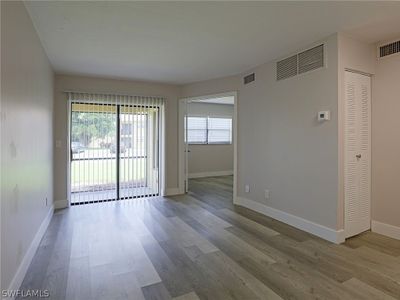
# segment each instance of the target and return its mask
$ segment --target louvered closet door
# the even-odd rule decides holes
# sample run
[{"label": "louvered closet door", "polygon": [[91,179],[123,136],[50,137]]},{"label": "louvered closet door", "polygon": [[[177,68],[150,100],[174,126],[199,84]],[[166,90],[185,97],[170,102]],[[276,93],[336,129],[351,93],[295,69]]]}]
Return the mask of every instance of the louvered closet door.
[{"label": "louvered closet door", "polygon": [[350,237],[370,229],[370,138],[371,86],[370,77],[352,72],[345,72],[345,179],[345,233],[346,237]]}]

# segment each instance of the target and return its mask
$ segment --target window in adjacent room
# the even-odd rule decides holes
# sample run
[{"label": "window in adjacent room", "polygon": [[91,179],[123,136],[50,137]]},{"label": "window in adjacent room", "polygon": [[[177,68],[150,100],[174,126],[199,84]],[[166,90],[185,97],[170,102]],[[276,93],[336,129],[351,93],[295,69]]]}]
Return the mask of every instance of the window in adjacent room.
[{"label": "window in adjacent room", "polygon": [[228,117],[217,117],[189,116],[187,119],[187,139],[189,144],[232,144],[232,118]]}]

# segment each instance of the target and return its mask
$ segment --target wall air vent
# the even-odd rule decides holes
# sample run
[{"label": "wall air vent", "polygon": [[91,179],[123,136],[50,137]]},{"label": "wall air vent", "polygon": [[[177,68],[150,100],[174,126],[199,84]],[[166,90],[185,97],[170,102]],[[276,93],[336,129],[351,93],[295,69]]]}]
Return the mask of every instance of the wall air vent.
[{"label": "wall air vent", "polygon": [[285,59],[278,61],[276,66],[277,70],[276,77],[278,81],[285,79],[320,68],[324,66],[324,45],[322,44],[317,46],[294,55]]},{"label": "wall air vent", "polygon": [[297,67],[298,63],[298,59],[297,55],[295,55],[277,62],[277,80],[280,80],[288,78],[297,75],[298,73]]},{"label": "wall air vent", "polygon": [[398,53],[400,53],[400,39],[399,41],[393,42],[379,47],[379,57],[381,58],[390,55]]},{"label": "wall air vent", "polygon": [[299,74],[303,73],[323,67],[324,63],[324,45],[320,45],[315,47],[308,50],[302,52],[298,54],[298,70]]},{"label": "wall air vent", "polygon": [[255,81],[255,73],[251,73],[253,74],[250,74],[244,77],[244,84],[247,84],[252,82]]}]

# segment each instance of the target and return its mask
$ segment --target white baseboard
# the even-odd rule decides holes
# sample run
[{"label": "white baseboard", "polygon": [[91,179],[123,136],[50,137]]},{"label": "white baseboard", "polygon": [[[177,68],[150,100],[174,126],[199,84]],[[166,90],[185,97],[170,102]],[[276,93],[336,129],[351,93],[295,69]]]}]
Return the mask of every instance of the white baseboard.
[{"label": "white baseboard", "polygon": [[188,176],[190,179],[193,178],[211,177],[224,176],[233,175],[233,170],[224,170],[226,171],[221,171],[205,172],[193,173],[189,173]]},{"label": "white baseboard", "polygon": [[277,209],[268,206],[252,200],[240,197],[237,197],[235,204],[246,207],[250,209],[258,212],[302,230],[334,243],[339,244],[345,241],[344,230],[335,230],[313,222]]},{"label": "white baseboard", "polygon": [[[54,210],[54,206],[51,206],[46,216],[42,222],[35,236],[27,250],[25,255],[22,260],[19,267],[10,284],[8,290],[10,291],[14,291],[19,289],[22,283],[27,271],[36,252],[42,238],[47,229],[53,215]],[[11,300],[14,298],[6,298]]]},{"label": "white baseboard", "polygon": [[400,240],[400,227],[372,220],[371,223],[371,229],[372,231],[389,237]]},{"label": "white baseboard", "polygon": [[165,192],[164,191],[164,196],[171,196],[184,194],[184,190],[183,192],[180,188],[167,188]]},{"label": "white baseboard", "polygon": [[67,208],[69,204],[67,199],[62,199],[64,200],[58,200],[54,201],[54,209],[56,209]]}]

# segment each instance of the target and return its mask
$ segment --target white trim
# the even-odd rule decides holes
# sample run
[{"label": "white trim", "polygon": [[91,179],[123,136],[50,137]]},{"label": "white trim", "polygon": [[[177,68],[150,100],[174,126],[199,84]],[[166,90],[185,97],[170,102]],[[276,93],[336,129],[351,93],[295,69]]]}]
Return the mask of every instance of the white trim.
[{"label": "white trim", "polygon": [[226,170],[224,171],[219,171],[207,172],[189,173],[188,176],[190,178],[196,178],[211,177],[224,176],[233,175],[235,171],[231,170]]},{"label": "white trim", "polygon": [[186,146],[184,140],[184,118],[187,112],[186,113],[186,108],[187,100],[183,99],[180,99],[178,105],[178,189],[180,190],[184,190],[185,188],[185,180],[186,182],[185,173],[185,154]]},{"label": "white trim", "polygon": [[72,101],[71,101],[68,96],[67,115],[67,120],[68,124],[67,125],[67,139],[66,143],[67,147],[67,158],[66,156],[67,164],[67,204],[64,206],[57,207],[56,202],[60,201],[64,201],[62,200],[55,201],[55,207],[56,209],[60,208],[64,208],[69,206],[71,202],[71,158],[72,160],[71,153],[71,147],[70,143],[71,137],[71,124],[72,120],[71,119],[72,105]]},{"label": "white trim", "polygon": [[238,171],[238,151],[237,153],[238,145],[238,97],[237,92],[233,92],[234,97],[234,101],[233,130],[233,135],[234,155],[234,160],[233,165],[234,163],[233,184],[233,203],[236,203],[237,201]]},{"label": "white trim", "polygon": [[350,68],[346,68],[344,69],[346,73],[347,72],[348,72],[357,74],[369,77],[372,77],[373,75],[373,74],[365,72]]},{"label": "white trim", "polygon": [[159,118],[160,122],[159,135],[160,144],[159,149],[159,179],[160,181],[159,186],[159,190],[162,192],[160,193],[163,197],[165,195],[166,185],[166,175],[167,177],[166,170],[166,127],[165,106],[165,101],[163,101],[162,105],[161,105],[159,113],[160,113]]},{"label": "white trim", "polygon": [[186,108],[185,109],[185,104],[188,101],[199,100],[203,100],[209,98],[216,98],[227,97],[229,96],[234,97],[234,103],[233,126],[233,141],[232,141],[234,148],[234,164],[233,177],[234,175],[233,184],[233,203],[236,203],[237,191],[237,185],[238,171],[237,164],[238,160],[237,149],[238,133],[237,129],[238,119],[238,96],[236,90],[231,92],[221,93],[216,94],[193,97],[179,99],[178,124],[178,140],[179,144],[178,163],[179,163],[178,178],[179,182],[178,183],[180,192],[185,190],[185,150],[183,120]]},{"label": "white trim", "polygon": [[180,195],[184,194],[184,190],[183,190],[179,188],[167,188],[164,192],[164,196],[169,196]]},{"label": "white trim", "polygon": [[285,212],[268,206],[252,200],[240,197],[237,197],[235,204],[246,207],[250,209],[258,212],[275,219],[307,232],[329,241],[333,243],[339,244],[345,241],[344,234],[344,229],[335,230],[313,222],[291,214]]},{"label": "white trim", "polygon": [[[45,233],[51,220],[53,215],[54,209],[53,204],[49,209],[49,210],[46,216],[42,222],[39,228],[27,250],[9,286],[8,290],[11,291],[19,289],[23,281],[27,271],[36,252],[40,244],[41,240]],[[14,297],[9,298],[8,299],[14,299]]]},{"label": "white trim", "polygon": [[373,220],[371,222],[371,229],[372,231],[389,237],[400,240],[400,227],[380,222]]},{"label": "white trim", "polygon": [[58,200],[54,201],[54,209],[58,209],[67,208],[69,205],[69,200],[67,199],[61,199],[63,200]]}]

